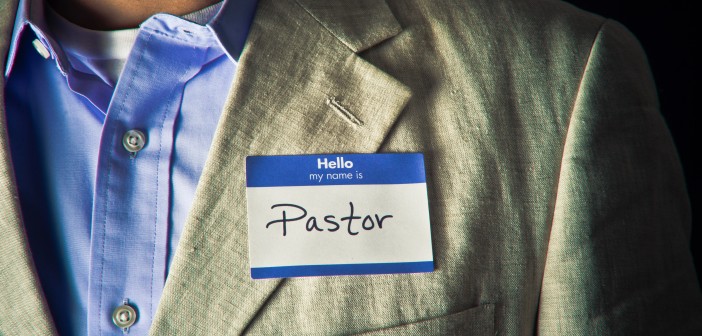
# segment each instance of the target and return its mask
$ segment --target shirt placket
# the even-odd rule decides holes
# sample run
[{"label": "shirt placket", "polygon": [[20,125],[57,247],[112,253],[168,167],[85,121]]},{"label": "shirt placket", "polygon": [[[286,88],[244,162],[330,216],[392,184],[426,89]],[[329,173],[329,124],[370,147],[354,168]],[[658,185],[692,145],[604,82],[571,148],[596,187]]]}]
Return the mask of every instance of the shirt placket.
[{"label": "shirt placket", "polygon": [[192,31],[176,27],[159,17],[153,17],[143,24],[121,76],[108,109],[101,137],[92,221],[91,258],[89,289],[88,335],[117,334],[128,331],[138,334],[146,334],[159,301],[167,271],[168,227],[171,159],[173,151],[174,123],[179,111],[184,86],[200,69],[207,50],[193,45]]}]

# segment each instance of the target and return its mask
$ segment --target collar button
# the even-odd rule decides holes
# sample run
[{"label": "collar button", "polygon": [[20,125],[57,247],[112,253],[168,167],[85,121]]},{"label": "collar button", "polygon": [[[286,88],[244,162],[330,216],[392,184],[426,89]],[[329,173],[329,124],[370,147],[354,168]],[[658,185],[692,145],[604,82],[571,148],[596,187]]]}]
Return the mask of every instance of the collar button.
[{"label": "collar button", "polygon": [[48,59],[51,55],[51,54],[47,47],[38,39],[33,39],[32,44],[37,52],[45,59]]}]

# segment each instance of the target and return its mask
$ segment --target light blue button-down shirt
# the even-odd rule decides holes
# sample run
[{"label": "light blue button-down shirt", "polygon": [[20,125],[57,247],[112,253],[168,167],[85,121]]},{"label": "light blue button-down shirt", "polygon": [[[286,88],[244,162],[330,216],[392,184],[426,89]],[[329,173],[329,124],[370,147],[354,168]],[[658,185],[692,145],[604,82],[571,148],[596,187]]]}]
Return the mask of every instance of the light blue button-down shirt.
[{"label": "light blue button-down shirt", "polygon": [[[238,57],[242,49],[255,8],[254,0],[228,1],[210,23],[204,26],[167,14],[154,15],[142,24],[118,82],[112,86],[93,73],[77,70],[46,26],[41,1],[20,1],[5,77],[7,81],[5,96],[11,148],[24,219],[33,255],[48,302],[60,333],[67,335],[119,335],[123,332],[112,323],[112,311],[126,300],[139,312],[137,322],[129,330],[130,334],[146,334],[159,303],[170,261],[176,249],[223,105],[234,77]],[[146,135],[146,146],[132,156],[122,144],[123,135],[130,130],[139,130]],[[47,49],[51,56],[45,59],[35,50],[37,42]]]}]

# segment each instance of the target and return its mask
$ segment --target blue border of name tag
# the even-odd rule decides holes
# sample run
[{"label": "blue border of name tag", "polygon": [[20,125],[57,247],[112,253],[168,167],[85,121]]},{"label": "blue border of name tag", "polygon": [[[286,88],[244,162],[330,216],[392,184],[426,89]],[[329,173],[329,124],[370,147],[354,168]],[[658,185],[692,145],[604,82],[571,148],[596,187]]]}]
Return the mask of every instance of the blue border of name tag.
[{"label": "blue border of name tag", "polygon": [[316,265],[285,266],[273,267],[251,268],[251,278],[256,279],[279,278],[315,276],[357,275],[382,274],[415,273],[431,272],[435,269],[433,261],[421,261],[419,262],[387,263],[359,264]]},{"label": "blue border of name tag", "polygon": [[[377,154],[344,154],[261,156],[249,156],[246,160],[247,187],[309,186],[328,185],[400,184],[425,183],[423,153],[379,153]],[[336,174],[334,178],[325,178],[320,181],[316,181],[310,178],[310,174]],[[362,178],[358,178],[358,172],[362,173]]]}]

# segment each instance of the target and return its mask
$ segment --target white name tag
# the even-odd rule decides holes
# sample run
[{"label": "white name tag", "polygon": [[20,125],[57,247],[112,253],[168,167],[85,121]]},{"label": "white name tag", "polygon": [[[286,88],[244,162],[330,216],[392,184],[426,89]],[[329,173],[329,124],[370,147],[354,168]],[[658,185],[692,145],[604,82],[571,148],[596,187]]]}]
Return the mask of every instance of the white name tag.
[{"label": "white name tag", "polygon": [[312,276],[379,274],[429,272],[434,270],[423,154],[417,153],[405,154],[357,154],[278,156],[248,156],[246,164],[251,277],[255,279]]}]

